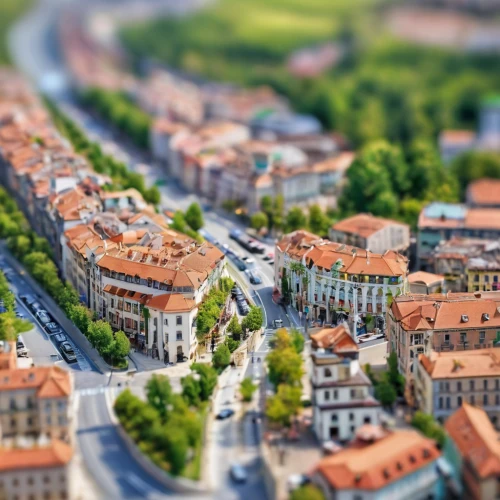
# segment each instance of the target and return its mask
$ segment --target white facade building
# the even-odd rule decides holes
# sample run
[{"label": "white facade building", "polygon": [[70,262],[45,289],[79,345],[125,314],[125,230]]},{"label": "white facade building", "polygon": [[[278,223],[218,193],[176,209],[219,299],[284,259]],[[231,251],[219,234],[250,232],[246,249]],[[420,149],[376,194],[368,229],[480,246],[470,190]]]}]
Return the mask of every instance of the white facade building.
[{"label": "white facade building", "polygon": [[315,334],[311,334],[313,367],[311,379],[313,398],[313,426],[318,439],[322,441],[334,440],[345,441],[353,438],[356,430],[360,425],[378,423],[380,411],[380,403],[373,398],[370,394],[372,383],[360,368],[358,358],[359,354],[357,345],[351,336],[346,326],[341,325],[335,328],[324,329]]}]

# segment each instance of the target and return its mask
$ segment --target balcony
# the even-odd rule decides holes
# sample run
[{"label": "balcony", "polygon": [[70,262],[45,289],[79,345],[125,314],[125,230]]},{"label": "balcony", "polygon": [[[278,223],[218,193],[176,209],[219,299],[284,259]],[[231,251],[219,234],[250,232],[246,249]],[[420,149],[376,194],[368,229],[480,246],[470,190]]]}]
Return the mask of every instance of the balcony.
[{"label": "balcony", "polygon": [[443,342],[442,344],[435,347],[435,350],[438,352],[445,352],[452,351],[455,349],[455,345],[451,343],[447,342]]}]

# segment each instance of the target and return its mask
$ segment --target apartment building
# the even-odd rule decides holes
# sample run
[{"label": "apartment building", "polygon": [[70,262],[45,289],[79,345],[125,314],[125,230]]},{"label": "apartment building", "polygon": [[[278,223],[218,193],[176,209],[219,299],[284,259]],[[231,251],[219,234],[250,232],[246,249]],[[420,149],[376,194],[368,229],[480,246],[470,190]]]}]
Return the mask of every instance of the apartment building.
[{"label": "apartment building", "polygon": [[193,358],[196,349],[195,320],[198,305],[209,291],[226,272],[224,255],[218,248],[207,242],[201,244],[173,230],[166,230],[160,233],[147,233],[134,244],[128,247],[119,242],[118,247],[106,248],[98,255],[89,254],[90,307],[101,318],[105,318],[113,328],[123,330],[134,343],[144,343],[152,354],[163,360],[165,355],[170,359]]},{"label": "apartment building", "polygon": [[420,354],[416,365],[415,390],[416,405],[419,410],[432,415],[442,423],[465,402],[479,406],[484,409],[488,416],[497,428],[500,423],[500,348],[490,348],[488,349],[477,349],[460,352],[432,352],[428,354]]},{"label": "apartment building", "polygon": [[410,244],[410,230],[408,225],[397,221],[361,213],[335,223],[329,230],[329,239],[334,242],[342,243],[370,250],[375,253],[383,253],[389,250],[397,251],[404,254],[408,249]]},{"label": "apartment building", "polygon": [[1,440],[12,439],[21,436],[30,436],[34,437],[43,436],[48,439],[55,439],[71,443],[73,428],[73,415],[71,410],[72,400],[72,379],[68,372],[56,366],[50,367],[39,367],[27,369],[8,369],[0,370],[0,418]]},{"label": "apartment building", "polygon": [[326,328],[310,335],[312,348],[311,357],[313,365],[311,377],[313,416],[313,427],[317,438],[321,441],[345,441],[353,438],[358,427],[364,424],[377,424],[381,410],[380,403],[371,396],[372,385],[370,380],[364,373],[359,364],[359,349],[351,335],[347,326],[342,324],[334,328]]},{"label": "apartment building", "polygon": [[450,416],[445,423],[445,428],[456,449],[457,461],[460,465],[459,472],[463,478],[464,492],[464,497],[482,500],[486,500],[500,497],[500,450],[499,433],[493,426],[484,409],[463,402],[461,407]]},{"label": "apartment building", "polygon": [[464,205],[435,202],[426,206],[420,214],[418,222],[417,251],[417,267],[424,270],[432,271],[432,255],[435,248],[444,240],[448,240],[454,237],[470,237],[484,239],[500,239],[500,209],[494,208],[469,208]]},{"label": "apartment building", "polygon": [[61,440],[54,440],[48,443],[28,448],[10,448],[0,450],[0,498],[8,500],[14,499],[53,500],[62,500],[74,498],[76,493],[74,484],[71,480],[72,468],[73,448]]},{"label": "apartment building", "polygon": [[393,298],[408,292],[408,259],[392,250],[379,255],[362,249],[328,241],[306,231],[296,231],[285,236],[276,244],[275,257],[275,292],[299,311],[305,312],[312,320],[335,325],[347,319],[358,326],[357,331],[362,331],[360,326],[369,314],[375,317],[374,326],[383,330],[385,326],[385,314]]},{"label": "apartment building", "polygon": [[322,458],[314,468],[311,475],[312,482],[318,486],[327,500],[348,499],[364,500],[381,499],[411,499],[446,498],[445,487],[437,465],[442,455],[434,441],[423,436],[415,430],[409,429],[392,430],[375,425],[364,425],[357,430],[355,439],[343,449],[329,456]]},{"label": "apartment building", "polygon": [[500,284],[499,280],[500,276],[500,258],[499,245],[497,244],[494,252],[485,252],[479,257],[470,258],[467,263],[467,277],[468,285],[467,287],[469,292],[488,291],[495,291],[500,290]]},{"label": "apartment building", "polygon": [[500,305],[500,294],[491,292],[480,294],[461,294],[409,295],[394,298],[387,316],[387,333],[390,351],[397,353],[400,372],[407,376],[407,382],[411,385],[419,354],[429,355],[433,352],[449,352],[458,356],[461,352],[476,349],[484,349],[493,347],[500,331],[500,314],[497,309]]}]

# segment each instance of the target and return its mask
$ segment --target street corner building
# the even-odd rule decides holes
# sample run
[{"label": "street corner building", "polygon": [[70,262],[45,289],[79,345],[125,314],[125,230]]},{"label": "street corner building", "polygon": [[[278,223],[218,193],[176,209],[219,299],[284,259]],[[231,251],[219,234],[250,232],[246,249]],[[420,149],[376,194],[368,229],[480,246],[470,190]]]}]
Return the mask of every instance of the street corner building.
[{"label": "street corner building", "polygon": [[373,253],[368,250],[326,240],[306,231],[299,230],[285,236],[276,244],[275,259],[275,294],[314,321],[324,324],[336,325],[346,320],[352,325],[357,335],[364,333],[372,327],[384,332],[385,328],[385,315],[394,298],[408,292],[408,258],[395,251],[389,250],[381,254]]}]

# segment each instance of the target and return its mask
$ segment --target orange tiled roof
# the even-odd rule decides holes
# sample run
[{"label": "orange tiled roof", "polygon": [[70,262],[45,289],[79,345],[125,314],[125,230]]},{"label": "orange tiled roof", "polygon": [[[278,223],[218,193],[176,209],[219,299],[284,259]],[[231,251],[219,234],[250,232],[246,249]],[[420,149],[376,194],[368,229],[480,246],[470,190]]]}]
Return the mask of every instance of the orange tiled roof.
[{"label": "orange tiled roof", "polygon": [[304,257],[307,266],[314,265],[325,269],[329,269],[338,262],[342,263],[339,272],[351,274],[359,274],[381,276],[391,276],[398,277],[407,275],[408,262],[407,258],[394,251],[388,251],[383,254],[378,254],[362,249],[322,239],[318,236],[306,231],[300,230],[287,235],[277,243],[277,248],[286,253],[294,260],[301,261]]},{"label": "orange tiled roof", "polygon": [[458,378],[491,377],[500,377],[500,348],[491,348],[489,349],[483,349],[455,352],[432,352],[428,355],[422,354],[419,355],[419,361],[423,366],[426,371],[434,380]]},{"label": "orange tiled roof", "polygon": [[24,449],[17,448],[7,449],[0,449],[0,472],[5,472],[17,470],[25,470],[47,468],[63,467],[69,463],[73,455],[73,450],[71,446],[59,440],[53,440],[49,446],[43,447],[36,447]]},{"label": "orange tiled roof", "polygon": [[347,352],[358,351],[358,347],[345,325],[340,325],[334,328],[325,328],[316,333],[310,335],[313,348],[319,348],[330,349],[335,353],[340,354],[343,352]]},{"label": "orange tiled roof", "polygon": [[484,410],[476,407],[464,402],[462,406],[448,418],[445,424],[445,428],[457,447],[463,459],[474,471],[476,475],[482,479],[490,477],[500,477],[500,436],[493,426],[488,416]]},{"label": "orange tiled roof", "polygon": [[387,226],[395,225],[409,228],[406,224],[393,220],[376,217],[371,214],[367,214],[361,213],[340,221],[331,227],[336,231],[352,234],[356,234],[365,238],[369,237]]},{"label": "orange tiled roof", "polygon": [[56,366],[48,366],[46,367],[37,367],[26,369],[0,370],[0,391],[7,391],[29,389],[37,389],[36,397],[43,398],[51,398],[68,397],[71,393],[71,383],[69,373],[61,368]]},{"label": "orange tiled roof", "polygon": [[414,430],[394,430],[374,441],[364,445],[357,441],[351,446],[321,460],[315,468],[316,472],[322,475],[334,490],[363,490],[376,491],[411,474],[435,461],[441,454],[436,447],[435,442],[423,436]]},{"label": "orange tiled roof", "polygon": [[491,179],[485,178],[474,181],[467,186],[467,194],[473,203],[480,205],[500,205],[500,179]]},{"label": "orange tiled roof", "polygon": [[154,309],[161,310],[167,312],[184,312],[191,311],[196,305],[194,300],[185,298],[182,294],[173,293],[175,294],[166,294],[154,296],[149,299],[146,304],[149,308]]},{"label": "orange tiled roof", "polygon": [[422,283],[426,285],[432,285],[432,284],[443,280],[444,276],[432,273],[422,271],[418,271],[408,275],[408,279],[409,283]]}]

